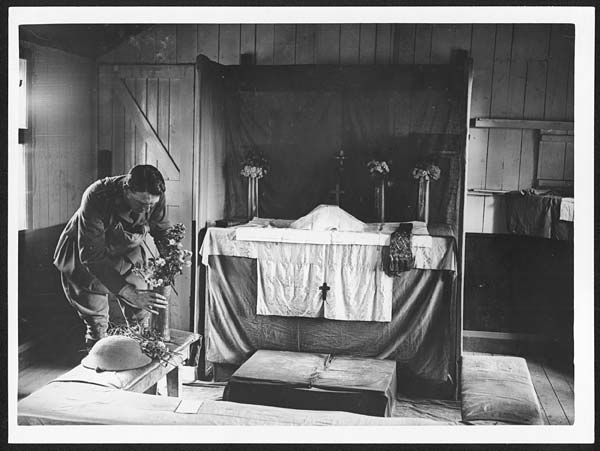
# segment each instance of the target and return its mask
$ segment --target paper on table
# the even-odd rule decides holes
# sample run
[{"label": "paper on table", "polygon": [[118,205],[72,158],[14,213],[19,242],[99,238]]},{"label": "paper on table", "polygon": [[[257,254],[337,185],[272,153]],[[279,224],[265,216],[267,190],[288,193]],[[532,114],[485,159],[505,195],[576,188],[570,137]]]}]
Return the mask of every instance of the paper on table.
[{"label": "paper on table", "polygon": [[198,414],[199,410],[203,403],[203,400],[182,399],[178,405],[174,412],[176,413],[189,414]]}]

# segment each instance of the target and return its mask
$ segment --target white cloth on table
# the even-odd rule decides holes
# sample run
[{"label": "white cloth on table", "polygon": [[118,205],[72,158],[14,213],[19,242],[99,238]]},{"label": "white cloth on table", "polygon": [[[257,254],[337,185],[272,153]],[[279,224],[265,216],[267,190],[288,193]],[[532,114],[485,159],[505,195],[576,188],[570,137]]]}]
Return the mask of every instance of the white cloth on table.
[{"label": "white cloth on table", "polygon": [[[208,256],[213,255],[219,255],[257,259],[258,249],[266,242],[285,242],[285,238],[278,240],[273,237],[261,240],[261,233],[272,233],[271,229],[264,226],[237,226],[239,227],[223,228],[212,227],[208,228],[200,252],[202,256],[202,264],[208,266]],[[441,236],[420,235],[417,227],[413,232],[411,243],[412,252],[415,259],[414,269],[441,270],[456,271],[456,251],[452,238]],[[386,224],[380,233],[365,232],[361,234],[346,232],[315,232],[324,234],[323,245],[332,241],[339,246],[351,242],[345,239],[349,234],[355,235],[368,235],[356,239],[363,241],[370,240],[374,234],[380,244],[368,246],[373,248],[389,245],[390,236],[398,223]],[[255,231],[251,232],[255,234],[254,241],[245,241],[250,236],[244,235],[251,228],[262,230],[262,232]],[[311,233],[307,231],[296,230],[287,230],[291,232]],[[371,251],[379,253],[380,249],[371,249]],[[303,243],[299,240],[295,240],[290,243]],[[371,230],[378,230],[374,226]],[[242,233],[239,238],[237,233]]]},{"label": "white cloth on table", "polygon": [[[264,242],[331,245],[362,245],[372,247],[380,247],[389,245],[391,235],[397,228],[400,223],[366,224],[364,232],[347,232],[334,230],[326,231],[317,231],[293,229],[288,228],[291,221],[262,219],[255,218],[251,223],[228,230],[227,237],[224,232],[210,232],[218,229],[210,228],[203,245],[203,264],[207,264],[206,255],[227,255],[257,258],[257,248]],[[412,230],[411,243],[412,252],[415,259],[414,269],[449,270],[456,271],[456,262],[454,248],[450,245],[448,237],[433,237],[429,235],[427,227],[423,222],[414,221]],[[382,249],[370,249],[378,255]]]},{"label": "white cloth on table", "polygon": [[327,269],[327,283],[332,286],[325,301],[324,314],[325,318],[340,320],[382,321],[387,322],[391,321],[393,292],[393,278],[386,275],[383,269],[381,254],[381,247],[377,248],[379,255],[368,248],[372,246],[332,246],[329,253],[330,259]]},{"label": "white cloth on table", "polygon": [[318,286],[322,284],[322,279],[324,263],[324,254],[321,246],[313,245],[303,245],[269,242],[265,242],[257,247],[257,314],[268,315],[310,317],[323,317],[323,304]]},{"label": "white cloth on table", "polygon": [[[257,288],[257,314],[268,315],[310,317],[323,317],[336,320],[391,321],[392,293],[393,279],[385,274],[381,264],[380,247],[354,245],[338,246],[340,245],[326,246],[311,244],[264,243],[258,247],[257,264],[258,279]],[[329,288],[323,300],[320,288],[325,282]]]},{"label": "white cloth on table", "polygon": [[313,209],[310,213],[293,222],[288,226],[292,229],[302,229],[316,231],[334,230],[350,232],[361,232],[365,229],[366,224],[349,214],[338,206],[322,204]]},{"label": "white cloth on table", "polygon": [[567,197],[561,199],[560,210],[560,220],[574,222],[574,198],[565,198]]},{"label": "white cloth on table", "polygon": [[[290,220],[272,220],[255,218],[251,223],[233,228],[209,228],[201,248],[202,264],[208,265],[208,255],[224,255],[257,259],[257,313],[270,315],[316,317],[344,320],[391,321],[391,312],[393,279],[383,272],[382,249],[389,244],[391,233],[398,227],[398,223],[367,224],[364,232],[314,231],[289,228]],[[456,270],[455,248],[451,238],[430,236],[424,223],[414,222],[411,243],[416,269]],[[325,281],[330,288],[324,301],[319,288]]]}]

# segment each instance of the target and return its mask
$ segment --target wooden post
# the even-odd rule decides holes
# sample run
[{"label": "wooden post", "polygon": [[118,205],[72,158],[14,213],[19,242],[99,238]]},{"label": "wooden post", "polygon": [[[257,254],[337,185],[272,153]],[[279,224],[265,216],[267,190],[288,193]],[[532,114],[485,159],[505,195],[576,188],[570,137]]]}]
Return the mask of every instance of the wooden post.
[{"label": "wooden post", "polygon": [[457,268],[457,285],[455,291],[455,321],[456,325],[455,332],[455,362],[456,381],[455,400],[459,397],[461,382],[461,375],[463,327],[464,280],[465,256],[465,211],[467,195],[466,177],[467,173],[469,135],[469,125],[471,98],[473,79],[473,62],[470,58],[466,58],[463,62],[464,66],[464,80],[465,84],[463,101],[465,122],[464,137],[464,148],[461,156],[463,160],[461,167],[460,183],[459,190],[460,196],[459,203],[460,201],[458,220],[458,240],[457,247],[458,251]]},{"label": "wooden post", "polygon": [[167,389],[167,396],[172,397],[179,397],[181,390],[181,386],[180,367],[178,366],[171,371],[166,375]]}]

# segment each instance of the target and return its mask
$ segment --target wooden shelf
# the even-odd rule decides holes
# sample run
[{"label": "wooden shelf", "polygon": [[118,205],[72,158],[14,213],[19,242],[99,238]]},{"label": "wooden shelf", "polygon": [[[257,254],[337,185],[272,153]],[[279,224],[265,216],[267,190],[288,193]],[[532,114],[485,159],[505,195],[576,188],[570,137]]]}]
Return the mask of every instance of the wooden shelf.
[{"label": "wooden shelf", "polygon": [[480,189],[478,189],[472,188],[467,190],[467,195],[486,196],[499,195],[503,195],[510,191],[504,190]]},{"label": "wooden shelf", "polygon": [[471,120],[471,125],[476,128],[494,128],[517,129],[557,130],[565,130],[569,131],[574,129],[574,122],[558,121],[523,120],[517,119],[505,119],[483,118],[475,118]]}]

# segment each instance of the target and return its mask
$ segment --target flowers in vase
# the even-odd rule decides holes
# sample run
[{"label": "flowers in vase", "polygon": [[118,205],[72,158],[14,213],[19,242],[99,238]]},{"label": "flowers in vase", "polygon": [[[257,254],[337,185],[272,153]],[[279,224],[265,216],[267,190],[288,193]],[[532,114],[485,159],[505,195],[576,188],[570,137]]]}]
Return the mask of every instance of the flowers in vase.
[{"label": "flowers in vase", "polygon": [[269,169],[269,165],[268,161],[265,156],[261,153],[255,152],[248,152],[242,162],[242,168],[240,172],[241,175],[247,178],[252,178],[259,179],[263,177],[268,173]]},{"label": "flowers in vase", "polygon": [[390,172],[390,165],[387,161],[383,160],[378,160],[372,159],[367,164],[367,168],[369,169],[371,176],[375,177],[379,177],[383,178],[388,176]]},{"label": "flowers in vase", "polygon": [[169,228],[166,232],[165,236],[155,243],[160,253],[160,257],[152,257],[144,264],[138,263],[133,267],[133,272],[144,280],[150,289],[161,287],[174,285],[175,277],[183,273],[183,268],[191,266],[190,256],[192,256],[192,252],[183,248],[182,242],[185,236],[185,227],[182,223],[178,223]]},{"label": "flowers in vase", "polygon": [[375,180],[375,209],[377,220],[382,223],[385,222],[385,187],[389,184],[388,177],[390,173],[390,163],[385,160],[379,160],[373,159],[368,162],[367,166],[373,179]]},{"label": "flowers in vase", "polygon": [[431,163],[419,163],[412,169],[412,174],[413,178],[417,179],[432,180],[437,180],[440,178],[441,172],[440,168],[438,166]]}]

